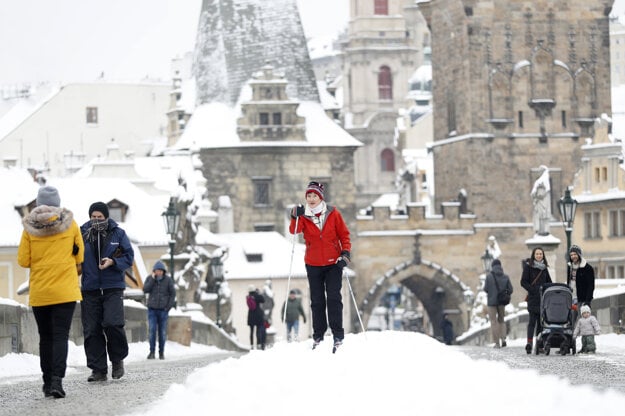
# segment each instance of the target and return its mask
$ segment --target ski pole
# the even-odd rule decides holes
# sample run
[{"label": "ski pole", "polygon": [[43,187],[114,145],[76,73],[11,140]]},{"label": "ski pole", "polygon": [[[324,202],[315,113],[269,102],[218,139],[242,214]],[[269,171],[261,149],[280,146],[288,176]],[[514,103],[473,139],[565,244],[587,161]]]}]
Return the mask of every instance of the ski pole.
[{"label": "ski pole", "polygon": [[358,318],[361,327],[364,335],[366,340],[367,339],[365,330],[361,317],[355,297],[353,292],[349,278],[344,268],[343,270],[343,274],[347,281],[350,294],[353,301]]},{"label": "ski pole", "polygon": [[[287,282],[287,288],[286,295],[285,299],[289,300],[288,299],[290,288],[290,282],[292,275],[292,270],[294,255],[295,240],[296,238],[299,219],[299,216],[297,216],[293,235],[292,240],[292,247],[290,263],[289,272]],[[283,322],[287,323],[286,322],[286,317],[287,301],[285,301],[283,315]]]}]

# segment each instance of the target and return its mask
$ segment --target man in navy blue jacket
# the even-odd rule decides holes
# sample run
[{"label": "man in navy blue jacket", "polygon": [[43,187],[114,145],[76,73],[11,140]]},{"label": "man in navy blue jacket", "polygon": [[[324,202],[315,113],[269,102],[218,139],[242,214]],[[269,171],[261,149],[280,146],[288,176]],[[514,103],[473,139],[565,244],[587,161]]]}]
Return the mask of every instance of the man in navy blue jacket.
[{"label": "man in navy blue jacket", "polygon": [[82,266],[82,282],[81,287],[83,299],[81,309],[85,351],[87,360],[87,365],[93,372],[88,378],[89,382],[106,380],[108,371],[107,354],[112,364],[112,377],[119,380],[124,374],[123,360],[128,354],[128,344],[124,327],[125,322],[123,302],[123,294],[125,287],[125,270],[131,267],[134,259],[134,252],[126,233],[114,220],[110,219],[107,205],[102,202],[94,202],[89,209],[90,220],[80,227],[85,246],[84,262]]}]

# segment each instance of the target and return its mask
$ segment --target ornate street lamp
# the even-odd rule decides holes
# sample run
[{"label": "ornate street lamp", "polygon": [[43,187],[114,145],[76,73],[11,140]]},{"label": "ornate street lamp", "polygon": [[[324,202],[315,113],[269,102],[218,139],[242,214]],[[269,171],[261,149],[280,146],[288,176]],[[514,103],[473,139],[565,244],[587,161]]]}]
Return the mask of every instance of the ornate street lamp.
[{"label": "ornate street lamp", "polygon": [[216,256],[211,258],[210,263],[211,273],[215,283],[215,290],[217,295],[216,314],[216,323],[219,328],[221,328],[220,302],[220,287],[223,280],[224,273],[223,272],[223,264],[221,256]]},{"label": "ornate street lamp", "polygon": [[563,197],[559,200],[558,205],[559,210],[562,221],[564,226],[567,239],[567,256],[570,251],[571,243],[571,237],[577,204],[577,201],[571,197],[570,189],[567,188]]},{"label": "ornate street lamp", "polygon": [[170,250],[170,271],[172,279],[174,279],[174,258],[175,236],[178,230],[179,225],[180,221],[180,212],[176,210],[174,201],[174,197],[171,197],[169,203],[167,210],[162,213],[162,214],[167,232],[170,236],[169,246]]},{"label": "ornate street lamp", "polygon": [[485,250],[485,252],[481,257],[481,259],[483,267],[484,272],[487,273],[491,271],[491,269],[492,263],[494,259],[489,250]]}]

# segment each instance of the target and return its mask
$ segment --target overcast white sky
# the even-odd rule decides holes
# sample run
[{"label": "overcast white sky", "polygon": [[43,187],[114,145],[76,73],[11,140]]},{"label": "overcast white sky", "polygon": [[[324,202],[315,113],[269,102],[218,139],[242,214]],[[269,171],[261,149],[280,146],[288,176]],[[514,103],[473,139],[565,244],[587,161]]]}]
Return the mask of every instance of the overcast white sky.
[{"label": "overcast white sky", "polygon": [[[126,80],[135,80],[147,77],[154,79],[169,79],[171,59],[193,49],[198,18],[202,0],[53,0],[21,0],[17,1],[0,1],[0,87],[13,84],[52,80],[57,81],[79,81],[96,79],[103,71],[107,79]],[[297,0],[301,11],[303,23],[308,36],[317,36],[337,32],[348,20],[348,0]]]}]

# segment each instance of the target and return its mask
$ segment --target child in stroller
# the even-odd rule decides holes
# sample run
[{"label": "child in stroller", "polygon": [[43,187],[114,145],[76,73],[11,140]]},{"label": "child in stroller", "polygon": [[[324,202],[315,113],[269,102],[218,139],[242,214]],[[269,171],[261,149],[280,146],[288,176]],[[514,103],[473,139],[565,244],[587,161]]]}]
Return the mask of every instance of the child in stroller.
[{"label": "child in stroller", "polygon": [[[560,355],[566,355],[570,350],[572,354],[576,354],[576,348],[573,336],[573,295],[571,290],[566,284],[560,283],[546,283],[541,288],[541,313],[540,317],[543,329],[538,338],[538,344],[543,346],[545,354],[549,355],[551,348],[559,348]],[[540,354],[540,349],[536,347],[536,354]]]}]

